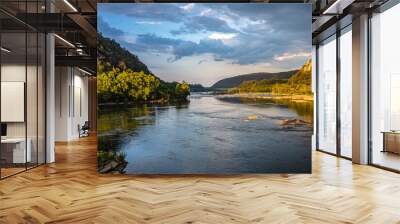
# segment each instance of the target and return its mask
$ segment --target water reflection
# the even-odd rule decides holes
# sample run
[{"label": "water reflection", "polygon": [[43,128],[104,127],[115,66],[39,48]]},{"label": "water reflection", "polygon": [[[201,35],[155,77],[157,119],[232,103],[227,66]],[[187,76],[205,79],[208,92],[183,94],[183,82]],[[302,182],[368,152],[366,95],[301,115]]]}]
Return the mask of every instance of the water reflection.
[{"label": "water reflection", "polygon": [[231,98],[221,98],[213,96],[193,96],[189,104],[181,105],[148,105],[132,107],[100,107],[99,112],[99,150],[120,150],[126,152],[128,164],[126,169],[127,173],[256,173],[284,172],[288,173],[309,172],[311,159],[310,144],[312,130],[310,125],[288,128],[280,125],[281,121],[285,119],[299,118],[312,120],[312,103],[282,100]]},{"label": "water reflection", "polygon": [[235,97],[219,97],[216,99],[220,100],[233,103],[243,103],[248,105],[252,105],[259,106],[260,104],[265,105],[271,105],[275,107],[279,107],[288,108],[294,111],[300,116],[304,119],[310,122],[314,121],[313,120],[313,102],[311,101],[305,101],[285,99],[263,98],[255,98]]}]

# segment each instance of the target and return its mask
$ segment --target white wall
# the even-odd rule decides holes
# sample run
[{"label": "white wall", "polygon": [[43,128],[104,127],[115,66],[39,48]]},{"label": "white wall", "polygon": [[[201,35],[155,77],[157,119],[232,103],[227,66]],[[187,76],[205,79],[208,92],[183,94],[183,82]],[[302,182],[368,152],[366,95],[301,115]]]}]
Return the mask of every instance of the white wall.
[{"label": "white wall", "polygon": [[[16,64],[3,64],[1,67],[1,81],[14,81],[25,82],[25,76],[26,72],[25,70],[26,68],[24,63],[24,65]],[[25,137],[25,122],[7,122],[7,137]],[[1,108],[1,110],[7,110],[7,108]]]},{"label": "white wall", "polygon": [[88,119],[88,78],[81,72],[78,69],[70,67],[56,67],[56,79],[55,86],[56,84],[55,99],[55,124],[56,128],[55,137],[55,141],[69,141],[79,138],[78,125],[83,125]]},{"label": "white wall", "polygon": [[[72,112],[71,127],[72,125],[71,135],[75,138],[79,136],[78,129],[78,124],[82,126],[86,120],[87,122],[88,120],[88,78],[84,76],[81,75],[84,73],[82,73],[75,69],[74,72],[75,73],[74,78],[73,87],[74,85],[74,93],[73,91],[74,96],[72,96],[74,100],[74,106],[72,109],[73,114]],[[78,75],[77,76],[77,71],[78,71]]]},{"label": "white wall", "polygon": [[26,70],[25,64],[21,65],[17,64],[3,64],[1,67],[2,71],[1,73],[2,77],[2,81],[20,81],[25,82],[25,68]]},{"label": "white wall", "polygon": [[68,141],[69,125],[69,99],[69,87],[71,80],[69,73],[69,67],[56,67],[55,70],[55,114],[55,141]]}]

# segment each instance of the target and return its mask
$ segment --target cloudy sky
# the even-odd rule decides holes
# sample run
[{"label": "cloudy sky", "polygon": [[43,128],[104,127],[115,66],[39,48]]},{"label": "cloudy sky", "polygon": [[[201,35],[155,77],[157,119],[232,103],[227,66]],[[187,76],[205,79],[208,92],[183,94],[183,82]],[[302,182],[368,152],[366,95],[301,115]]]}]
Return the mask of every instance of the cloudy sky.
[{"label": "cloudy sky", "polygon": [[190,83],[198,83],[208,86],[223,78],[255,72],[276,72],[297,69],[311,56],[311,6],[307,4],[259,4],[255,3],[233,4],[165,3],[120,3],[98,4],[98,30],[105,36],[115,40],[145,63],[154,74],[166,81],[186,81]]}]

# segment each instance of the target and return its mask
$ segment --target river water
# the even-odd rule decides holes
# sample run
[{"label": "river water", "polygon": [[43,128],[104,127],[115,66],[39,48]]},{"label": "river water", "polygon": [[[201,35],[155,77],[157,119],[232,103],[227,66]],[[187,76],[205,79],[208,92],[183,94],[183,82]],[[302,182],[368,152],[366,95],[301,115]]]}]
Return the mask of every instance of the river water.
[{"label": "river water", "polygon": [[247,99],[235,97],[231,97],[195,94],[190,97],[190,103],[181,105],[147,105],[132,107],[100,107],[99,112],[98,127],[99,149],[125,151],[128,164],[125,170],[127,174],[187,174],[260,173],[304,173],[311,172],[311,145],[312,125],[290,125],[282,126],[282,122],[286,119],[298,119],[311,121],[313,107],[311,102],[303,102]]}]

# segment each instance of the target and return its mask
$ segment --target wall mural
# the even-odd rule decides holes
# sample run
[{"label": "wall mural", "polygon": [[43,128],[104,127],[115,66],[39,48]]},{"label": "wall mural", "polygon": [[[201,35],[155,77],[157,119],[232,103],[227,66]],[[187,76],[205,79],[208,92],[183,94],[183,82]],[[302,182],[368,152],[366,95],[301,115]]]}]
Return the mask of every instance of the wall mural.
[{"label": "wall mural", "polygon": [[307,4],[203,3],[117,3],[98,3],[98,172],[104,173],[149,174],[227,174],[250,173],[311,173],[311,144],[313,112],[313,97],[311,87],[311,5]]}]

